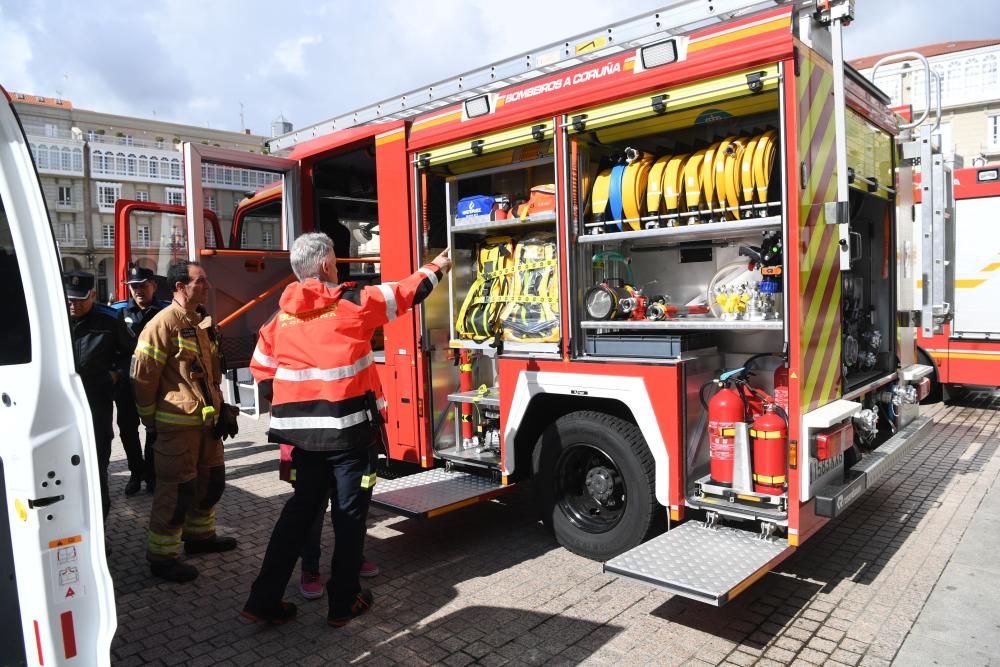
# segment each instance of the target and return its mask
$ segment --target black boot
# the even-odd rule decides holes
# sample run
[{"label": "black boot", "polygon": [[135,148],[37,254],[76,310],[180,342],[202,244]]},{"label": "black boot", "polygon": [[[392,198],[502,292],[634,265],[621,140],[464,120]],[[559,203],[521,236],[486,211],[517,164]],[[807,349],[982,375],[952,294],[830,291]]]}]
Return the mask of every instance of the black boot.
[{"label": "black boot", "polygon": [[132,496],[138,493],[141,487],[141,476],[135,473],[131,473],[129,480],[125,486],[124,492],[126,496]]},{"label": "black boot", "polygon": [[237,542],[235,538],[227,536],[223,537],[217,536],[211,538],[199,540],[186,540],[184,543],[185,554],[215,553],[229,551],[236,548]]},{"label": "black boot", "polygon": [[193,580],[198,576],[198,572],[196,568],[190,565],[181,562],[177,560],[169,560],[165,561],[155,561],[150,563],[151,572],[153,575],[174,583],[185,583]]}]

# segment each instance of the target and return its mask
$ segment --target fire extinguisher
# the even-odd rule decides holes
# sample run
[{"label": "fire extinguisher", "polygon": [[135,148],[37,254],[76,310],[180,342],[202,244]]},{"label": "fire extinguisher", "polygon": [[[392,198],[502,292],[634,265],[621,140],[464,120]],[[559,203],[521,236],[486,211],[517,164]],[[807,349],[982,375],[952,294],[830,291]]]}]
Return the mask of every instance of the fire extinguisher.
[{"label": "fire extinguisher", "polygon": [[756,416],[753,420],[750,432],[753,448],[753,479],[755,492],[773,495],[782,495],[786,478],[787,426],[784,418],[778,414],[779,410],[784,412],[783,408],[774,404],[768,404],[764,412]]},{"label": "fire extinguisher", "polygon": [[718,381],[720,388],[713,396],[707,405],[708,415],[709,450],[710,464],[710,476],[712,483],[722,486],[731,486],[733,481],[736,424],[745,421],[745,400],[729,378],[733,376],[728,373],[722,375]]},{"label": "fire extinguisher", "polygon": [[775,404],[783,410],[787,414],[788,410],[789,396],[789,373],[788,368],[784,365],[780,365],[775,369],[773,377],[774,391],[773,397]]}]

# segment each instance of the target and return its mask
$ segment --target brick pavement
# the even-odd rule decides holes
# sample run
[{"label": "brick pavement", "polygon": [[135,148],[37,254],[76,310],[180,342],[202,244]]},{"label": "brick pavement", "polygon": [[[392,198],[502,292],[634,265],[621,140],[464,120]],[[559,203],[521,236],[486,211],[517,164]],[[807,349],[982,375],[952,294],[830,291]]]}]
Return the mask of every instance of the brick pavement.
[{"label": "brick pavement", "polygon": [[[383,573],[372,581],[377,606],[361,620],[336,631],[325,626],[325,602],[300,600],[295,576],[287,595],[301,606],[299,619],[278,629],[251,624],[237,617],[261,560],[272,525],[290,489],[276,478],[276,447],[264,443],[261,424],[245,420],[238,441],[227,446],[228,486],[217,513],[220,531],[240,538],[237,552],[194,557],[202,575],[190,585],[160,584],[150,576],[143,555],[150,496],[121,497],[128,472],[117,440],[112,465],[113,508],[108,522],[109,564],[116,585],[119,625],[112,649],[113,664],[269,665],[374,664],[562,664],[749,665],[802,664],[887,665],[894,658],[1000,470],[999,399],[977,394],[966,406],[935,407],[936,432],[907,463],[856,502],[845,515],[825,527],[777,569],[720,610],[601,573],[601,566],[560,549],[536,520],[528,489],[517,489],[501,499],[423,522],[372,510],[367,555],[381,566]],[[331,553],[332,529],[325,527],[324,559]]]}]

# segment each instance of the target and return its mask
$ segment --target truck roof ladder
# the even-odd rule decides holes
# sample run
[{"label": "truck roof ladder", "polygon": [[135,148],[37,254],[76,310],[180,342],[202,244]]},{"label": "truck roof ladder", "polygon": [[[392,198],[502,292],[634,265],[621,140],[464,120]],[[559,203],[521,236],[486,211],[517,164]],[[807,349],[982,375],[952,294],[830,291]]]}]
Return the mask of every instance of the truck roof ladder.
[{"label": "truck roof ladder", "polygon": [[365,124],[409,118],[434,109],[444,107],[484,93],[494,92],[520,82],[572,67],[673,36],[682,36],[707,27],[781,7],[815,7],[817,0],[674,0],[655,12],[644,14],[529,51],[355,110],[272,139],[267,143],[272,152],[288,149],[306,141],[337,131]]}]

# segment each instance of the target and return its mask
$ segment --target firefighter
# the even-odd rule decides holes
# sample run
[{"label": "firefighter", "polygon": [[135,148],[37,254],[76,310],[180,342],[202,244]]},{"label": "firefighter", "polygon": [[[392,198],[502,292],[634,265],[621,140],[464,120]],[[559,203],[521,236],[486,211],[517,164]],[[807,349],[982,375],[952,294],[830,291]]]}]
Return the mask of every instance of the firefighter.
[{"label": "firefighter", "polygon": [[[127,375],[118,383],[115,400],[119,433],[127,458],[130,477],[124,491],[126,496],[132,496],[140,490],[141,482],[145,480],[149,493],[156,486],[153,471],[153,444],[156,438],[156,431],[150,428],[146,430],[145,459],[139,435],[140,420],[137,412],[131,383]],[[144,326],[169,303],[155,300],[156,284],[154,271],[132,265],[125,281],[131,296],[125,305],[118,310],[118,315],[131,337],[132,342],[128,351],[130,357],[134,351],[136,341]]]},{"label": "firefighter", "polygon": [[329,626],[339,627],[367,611],[374,601],[371,592],[361,588],[359,579],[367,513],[375,476],[378,448],[386,445],[383,425],[385,404],[370,343],[375,330],[424,300],[452,265],[446,251],[403,281],[361,288],[350,282],[336,284],[337,262],[332,241],[323,233],[309,233],[297,238],[290,252],[291,267],[299,281],[288,286],[280,298],[280,312],[262,327],[250,367],[255,377],[272,396],[269,436],[274,441],[294,446],[292,464],[297,472],[294,491],[276,522],[261,568],[241,615],[246,618],[280,624],[296,616],[296,605],[281,599],[316,515],[324,511],[329,494],[335,541],[327,590]]},{"label": "firefighter", "polygon": [[203,309],[210,285],[203,267],[195,262],[179,261],[169,267],[167,279],[173,290],[173,301],[147,324],[139,336],[132,360],[132,381],[139,415],[144,425],[157,433],[154,449],[156,482],[148,532],[147,555],[152,574],[168,581],[181,583],[194,579],[198,573],[196,568],[179,560],[182,540],[187,555],[234,550],[237,544],[235,538],[217,536],[215,528],[215,506],[223,493],[225,481],[222,435],[233,435],[235,416],[223,407],[220,388],[222,370],[217,341],[212,322]]},{"label": "firefighter", "polygon": [[90,408],[97,450],[103,514],[107,518],[110,507],[108,472],[113,434],[113,397],[124,373],[129,347],[128,336],[118,319],[114,310],[102,304],[96,303],[95,278],[92,273],[77,271],[63,274],[63,283],[66,295],[76,369],[82,380]]}]

